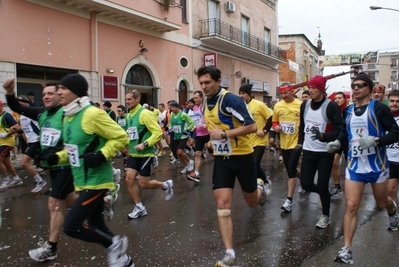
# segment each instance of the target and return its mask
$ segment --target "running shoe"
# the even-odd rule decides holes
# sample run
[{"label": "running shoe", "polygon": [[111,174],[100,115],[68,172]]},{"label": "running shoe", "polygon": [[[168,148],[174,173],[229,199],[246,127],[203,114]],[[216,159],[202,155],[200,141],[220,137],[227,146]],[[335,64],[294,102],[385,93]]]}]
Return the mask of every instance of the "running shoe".
[{"label": "running shoe", "polygon": [[215,267],[224,267],[235,266],[235,259],[230,253],[226,253],[226,254],[222,260],[218,261],[215,265]]},{"label": "running shoe", "polygon": [[147,215],[147,211],[146,211],[145,207],[141,209],[137,206],[136,205],[134,209],[129,215],[128,213],[128,218],[133,219],[140,218],[138,217],[143,217]]},{"label": "running shoe", "polygon": [[191,172],[191,173],[187,175],[187,179],[195,182],[198,183],[200,182],[200,175],[196,175],[195,172]]},{"label": "running shoe", "polygon": [[186,166],[181,170],[181,174],[186,174],[188,171],[188,165]]},{"label": "running shoe", "polygon": [[115,184],[115,189],[111,191],[111,192],[113,199],[114,203],[116,201],[118,197],[118,193],[120,189],[120,184]]},{"label": "running shoe", "polygon": [[121,178],[121,170],[119,169],[115,169],[114,167],[113,171],[113,175],[114,183],[118,184],[120,182]]},{"label": "running shoe", "polygon": [[104,213],[103,211],[104,216],[107,221],[111,221],[114,215],[113,206],[114,199],[112,195],[113,194],[109,194],[104,197]]},{"label": "running shoe", "polygon": [[187,166],[187,170],[188,172],[192,172],[194,169],[194,161],[192,160],[190,160]]},{"label": "running shoe", "polygon": [[153,161],[152,164],[153,169],[157,169],[159,165],[158,156],[154,155]]},{"label": "running shoe", "polygon": [[339,251],[337,256],[334,261],[337,262],[339,262],[347,264],[353,264],[353,258],[352,253],[349,249],[348,247],[342,247]]},{"label": "running shoe", "polygon": [[157,148],[154,153],[156,155],[160,154],[159,153],[159,149]]},{"label": "running shoe", "polygon": [[158,153],[158,157],[160,157],[164,155],[165,155],[165,151],[161,151]]},{"label": "running shoe", "polygon": [[317,222],[316,227],[323,229],[327,227],[330,224],[330,220],[328,216],[324,215],[319,215],[318,217],[319,221]]},{"label": "running shoe", "polygon": [[124,266],[126,262],[125,261],[125,254],[127,247],[128,241],[127,237],[114,236],[112,239],[113,242],[111,246],[107,249],[108,255],[108,267],[117,267]]},{"label": "running shoe", "polygon": [[38,241],[39,248],[33,249],[28,252],[30,258],[38,262],[42,262],[56,259],[57,258],[57,254],[51,250],[51,246],[46,240],[45,243],[43,239],[40,239],[39,243]]},{"label": "running shoe", "polygon": [[301,186],[300,184],[298,188],[298,193],[301,194],[305,193],[306,192]]},{"label": "running shoe", "polygon": [[42,182],[37,182],[35,186],[31,191],[32,193],[36,193],[42,190],[47,183],[45,180],[40,181]]},{"label": "running shoe", "polygon": [[272,192],[272,181],[271,183],[270,179],[267,178],[267,183],[265,183],[264,188],[265,191],[267,196],[269,196]]},{"label": "running shoe", "polygon": [[260,199],[258,204],[261,206],[264,206],[266,202],[267,198],[266,200],[267,195],[264,188],[264,183],[262,179],[258,178],[257,181],[257,187],[261,189],[262,191],[261,199]]},{"label": "running shoe", "polygon": [[164,190],[166,195],[165,196],[165,200],[168,201],[172,198],[174,194],[173,187],[173,182],[170,178],[170,180],[167,180],[166,183],[168,186],[166,189],[162,189]]},{"label": "running shoe", "polygon": [[8,188],[12,181],[11,179],[2,179],[2,182],[0,186],[0,190],[4,190]]},{"label": "running shoe", "polygon": [[292,201],[291,201],[288,199],[287,198],[281,208],[282,209],[287,212],[291,212],[292,208]]},{"label": "running shoe", "polygon": [[127,260],[123,266],[124,267],[135,267],[135,263],[134,265],[132,258],[129,256],[127,256]]},{"label": "running shoe", "polygon": [[342,188],[338,187],[334,187],[330,192],[330,194],[332,197],[337,196],[340,194],[342,194],[343,191]]},{"label": "running shoe", "polygon": [[195,151],[192,149],[190,149],[189,154],[191,156],[195,156]]},{"label": "running shoe", "polygon": [[14,187],[20,185],[24,184],[23,183],[23,182],[19,177],[16,179],[11,180],[11,181],[8,187]]},{"label": "running shoe", "polygon": [[389,223],[388,230],[393,231],[397,231],[399,227],[399,215],[397,211],[397,206],[395,202],[393,200],[393,204],[395,208],[395,212],[394,214],[389,216]]},{"label": "running shoe", "polygon": [[170,162],[170,164],[176,164],[180,163],[180,160],[179,160],[175,158],[173,158]]},{"label": "running shoe", "polygon": [[282,162],[283,161],[283,157],[281,156],[279,156],[279,162]]}]

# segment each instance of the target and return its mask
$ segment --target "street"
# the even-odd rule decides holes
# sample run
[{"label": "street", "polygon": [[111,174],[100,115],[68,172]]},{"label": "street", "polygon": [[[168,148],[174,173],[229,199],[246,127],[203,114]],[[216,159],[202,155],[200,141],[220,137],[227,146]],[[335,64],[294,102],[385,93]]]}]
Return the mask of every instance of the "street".
[{"label": "street", "polygon": [[[180,174],[181,166],[169,164],[169,157],[165,154],[152,178],[163,181],[173,178],[174,184],[174,197],[169,201],[164,201],[164,192],[160,190],[141,190],[142,200],[148,212],[147,216],[132,220],[127,220],[127,214],[131,212],[134,206],[126,187],[125,180],[121,181],[119,197],[114,206],[115,215],[112,221],[106,223],[115,234],[126,235],[129,239],[128,253],[133,259],[137,267],[174,266],[212,266],[224,256],[224,249],[218,229],[216,207],[212,191],[212,177],[213,158],[210,156],[201,170],[201,183],[197,185]],[[255,267],[341,266],[333,260],[338,249],[343,246],[342,233],[342,224],[345,202],[343,194],[331,199],[331,225],[324,229],[316,229],[317,216],[321,214],[321,207],[318,195],[312,193],[294,194],[292,213],[284,213],[280,208],[286,198],[287,190],[287,176],[282,163],[267,150],[263,159],[262,166],[271,178],[273,190],[265,206],[252,209],[246,206],[238,182],[235,189],[232,212],[234,228],[234,243],[238,266]],[[19,174],[24,181],[23,185],[0,192],[1,217],[0,222],[0,266],[57,266],[61,267],[68,266],[106,266],[106,253],[104,248],[99,245],[84,242],[62,235],[58,247],[58,257],[55,261],[40,263],[35,262],[28,257],[28,250],[36,248],[40,238],[47,240],[49,219],[47,201],[49,184],[40,194],[32,194],[33,179],[20,169]],[[388,217],[385,211],[377,212],[369,184],[363,196],[358,219],[359,228],[354,239],[354,266],[396,266],[399,259],[399,232],[389,232],[385,230],[388,223]],[[115,168],[122,168],[122,158],[115,158]]]}]

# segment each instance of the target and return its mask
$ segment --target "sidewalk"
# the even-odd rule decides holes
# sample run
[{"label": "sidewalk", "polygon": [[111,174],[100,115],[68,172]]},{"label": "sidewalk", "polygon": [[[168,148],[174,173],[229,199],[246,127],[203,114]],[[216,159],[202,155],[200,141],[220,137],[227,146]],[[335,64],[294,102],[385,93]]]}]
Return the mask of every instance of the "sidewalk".
[{"label": "sidewalk", "polygon": [[21,162],[23,155],[22,153],[19,153],[14,156],[17,157],[13,160],[11,160],[11,162],[16,170],[18,171],[19,170],[23,170],[23,168],[21,164]]},{"label": "sidewalk", "polygon": [[395,232],[389,231],[387,230],[388,220],[388,216],[385,210],[379,212],[368,221],[362,225],[359,225],[356,231],[352,244],[352,248],[354,263],[353,265],[347,265],[334,262],[334,260],[339,250],[344,244],[343,237],[334,243],[326,247],[304,262],[300,267],[332,267],[345,266],[374,267],[378,266],[391,267],[398,266],[399,258],[399,231]]}]

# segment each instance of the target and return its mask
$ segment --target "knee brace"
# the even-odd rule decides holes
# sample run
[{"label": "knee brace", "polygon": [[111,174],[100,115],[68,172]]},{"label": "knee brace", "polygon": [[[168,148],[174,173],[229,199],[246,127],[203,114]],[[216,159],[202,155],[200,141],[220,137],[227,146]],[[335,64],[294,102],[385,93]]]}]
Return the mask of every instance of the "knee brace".
[{"label": "knee brace", "polygon": [[227,217],[231,215],[231,209],[217,209],[218,218],[219,217]]}]

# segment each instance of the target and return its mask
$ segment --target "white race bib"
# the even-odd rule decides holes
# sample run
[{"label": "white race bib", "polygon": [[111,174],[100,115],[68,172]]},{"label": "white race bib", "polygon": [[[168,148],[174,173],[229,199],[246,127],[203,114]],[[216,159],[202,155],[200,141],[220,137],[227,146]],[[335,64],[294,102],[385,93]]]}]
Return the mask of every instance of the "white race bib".
[{"label": "white race bib", "polygon": [[40,141],[41,145],[45,146],[54,147],[57,145],[60,139],[61,135],[61,131],[56,129],[50,128],[42,128],[41,131],[41,136]]},{"label": "white race bib", "polygon": [[126,120],[124,119],[120,119],[119,118],[118,123],[121,127],[125,127],[126,125]]},{"label": "white race bib", "polygon": [[351,145],[352,157],[358,157],[365,156],[373,154],[377,153],[374,146],[367,148],[369,149],[363,150],[361,147],[358,140],[353,140],[352,138]]},{"label": "white race bib", "polygon": [[232,150],[231,143],[229,138],[225,139],[219,140],[212,140],[212,142],[215,154],[218,155],[228,155],[232,154]]},{"label": "white race bib", "polygon": [[173,125],[172,128],[173,132],[176,133],[181,133],[181,126],[179,125]]},{"label": "white race bib", "polygon": [[288,134],[294,134],[295,132],[295,123],[293,122],[281,122],[280,125],[280,127],[283,133]]},{"label": "white race bib", "polygon": [[128,136],[129,134],[129,139],[132,140],[138,140],[139,138],[138,134],[137,127],[129,127],[127,130]]},{"label": "white race bib", "polygon": [[202,124],[201,119],[201,118],[200,114],[195,114],[190,116],[191,118],[194,122],[196,127],[198,127]]},{"label": "white race bib", "polygon": [[68,154],[69,161],[71,165],[72,166],[76,167],[80,167],[80,163],[79,156],[78,146],[73,144],[64,144]]}]

